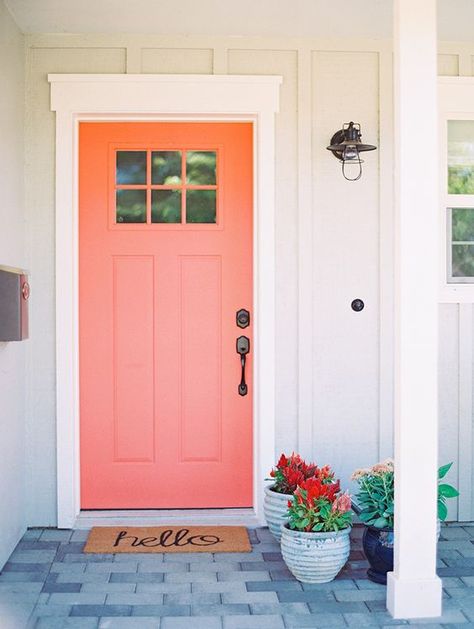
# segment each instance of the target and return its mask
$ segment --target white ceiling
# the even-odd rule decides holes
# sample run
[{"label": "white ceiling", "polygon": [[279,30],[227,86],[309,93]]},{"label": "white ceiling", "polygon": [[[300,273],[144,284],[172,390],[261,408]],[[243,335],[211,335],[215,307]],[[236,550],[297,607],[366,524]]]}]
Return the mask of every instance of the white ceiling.
[{"label": "white ceiling", "polygon": [[[392,18],[392,0],[107,0],[4,0],[21,30],[26,33],[123,33],[167,35],[313,37],[332,38],[337,37],[386,38],[391,36]],[[439,39],[474,41],[474,0],[438,0],[439,10]]]}]

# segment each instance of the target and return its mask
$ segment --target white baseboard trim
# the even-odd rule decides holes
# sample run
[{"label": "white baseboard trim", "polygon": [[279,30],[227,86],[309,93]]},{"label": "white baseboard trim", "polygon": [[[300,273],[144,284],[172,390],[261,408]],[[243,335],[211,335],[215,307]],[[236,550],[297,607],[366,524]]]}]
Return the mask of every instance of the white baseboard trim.
[{"label": "white baseboard trim", "polygon": [[253,509],[205,509],[171,510],[111,510],[95,511],[85,510],[81,511],[74,524],[74,529],[88,529],[94,526],[147,526],[182,525],[219,525],[257,527],[262,526]]},{"label": "white baseboard trim", "polygon": [[440,578],[436,576],[429,579],[401,579],[392,572],[387,574],[387,606],[388,610],[393,617],[401,619],[422,618],[431,618],[441,616],[442,612],[442,583]]}]

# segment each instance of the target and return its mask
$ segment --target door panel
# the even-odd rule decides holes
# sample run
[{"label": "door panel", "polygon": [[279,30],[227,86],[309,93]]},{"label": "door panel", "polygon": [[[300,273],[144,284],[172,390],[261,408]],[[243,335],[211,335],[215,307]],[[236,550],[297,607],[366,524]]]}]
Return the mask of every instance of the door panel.
[{"label": "door panel", "polygon": [[[240,507],[252,505],[252,355],[247,366],[248,396],[239,396],[240,360],[234,345],[240,332],[234,316],[241,307],[252,311],[252,125],[248,123],[80,123],[79,204],[81,488],[81,508],[169,508]],[[251,326],[244,333],[251,339]]]}]

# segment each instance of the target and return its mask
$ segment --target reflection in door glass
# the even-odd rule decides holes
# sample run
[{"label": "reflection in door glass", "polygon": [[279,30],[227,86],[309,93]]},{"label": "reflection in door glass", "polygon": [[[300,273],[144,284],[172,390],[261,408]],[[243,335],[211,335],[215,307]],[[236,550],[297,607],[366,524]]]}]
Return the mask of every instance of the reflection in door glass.
[{"label": "reflection in door glass", "polygon": [[474,194],[474,120],[452,120],[448,122],[448,194]]},{"label": "reflection in door glass", "polygon": [[186,197],[186,223],[216,223],[216,190],[187,190]]},{"label": "reflection in door glass", "polygon": [[152,151],[152,184],[157,185],[180,185],[182,180],[182,160],[180,151]]},{"label": "reflection in door glass", "polygon": [[116,183],[120,185],[127,184],[146,184],[146,151],[117,151],[116,158]]},{"label": "reflection in door glass", "polygon": [[216,151],[187,151],[186,156],[186,182],[191,185],[216,185]]},{"label": "reflection in door glass", "polygon": [[152,190],[152,200],[151,217],[152,223],[181,223],[181,190]]},{"label": "reflection in door glass", "polygon": [[120,191],[120,189],[116,191],[116,223],[146,223],[146,190],[125,189]]}]

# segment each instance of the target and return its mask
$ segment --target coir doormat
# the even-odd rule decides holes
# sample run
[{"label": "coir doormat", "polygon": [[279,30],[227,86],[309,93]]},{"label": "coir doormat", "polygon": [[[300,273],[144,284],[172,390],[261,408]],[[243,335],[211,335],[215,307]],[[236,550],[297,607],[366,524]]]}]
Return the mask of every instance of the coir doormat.
[{"label": "coir doormat", "polygon": [[246,528],[234,526],[199,526],[129,527],[93,527],[89,535],[84,551],[86,553],[171,553],[194,552],[251,552],[251,547]]}]

